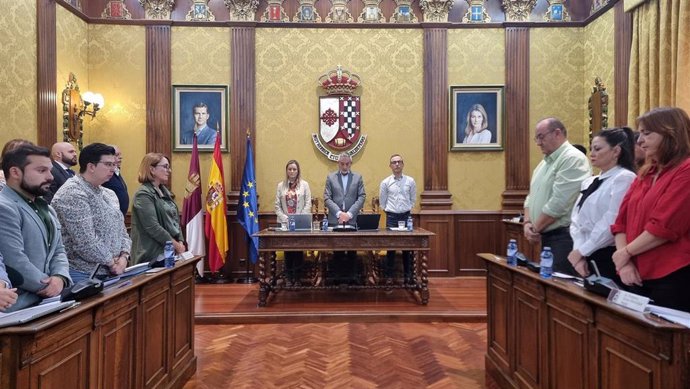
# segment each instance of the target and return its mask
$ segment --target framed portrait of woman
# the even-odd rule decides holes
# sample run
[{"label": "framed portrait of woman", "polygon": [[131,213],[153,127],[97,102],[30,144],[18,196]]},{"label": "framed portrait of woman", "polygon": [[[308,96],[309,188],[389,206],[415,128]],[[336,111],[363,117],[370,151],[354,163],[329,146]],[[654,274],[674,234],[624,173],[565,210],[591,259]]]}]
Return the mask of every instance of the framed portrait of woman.
[{"label": "framed portrait of woman", "polygon": [[487,86],[450,86],[450,151],[495,150],[503,150],[504,108],[504,85],[491,85]]}]

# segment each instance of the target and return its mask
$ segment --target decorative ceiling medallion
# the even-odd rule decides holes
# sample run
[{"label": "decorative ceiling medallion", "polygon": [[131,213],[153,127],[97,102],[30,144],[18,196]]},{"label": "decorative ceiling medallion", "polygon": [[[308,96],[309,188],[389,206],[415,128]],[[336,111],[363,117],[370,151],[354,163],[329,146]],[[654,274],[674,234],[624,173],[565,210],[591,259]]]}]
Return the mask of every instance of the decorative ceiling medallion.
[{"label": "decorative ceiling medallion", "polygon": [[107,2],[106,6],[102,12],[100,17],[107,19],[131,19],[131,14],[127,8],[123,0],[112,0]]},{"label": "decorative ceiling medallion", "polygon": [[570,16],[565,6],[565,0],[547,0],[549,4],[547,11],[544,16],[544,19],[547,21],[561,22],[566,21],[570,21]]},{"label": "decorative ceiling medallion", "polygon": [[254,21],[259,2],[259,0],[224,0],[224,3],[229,12],[230,16],[230,21]]},{"label": "decorative ceiling medallion", "polygon": [[190,21],[215,21],[215,17],[211,11],[208,6],[208,0],[193,0],[192,5],[190,9],[185,18],[185,20]]},{"label": "decorative ceiling medallion", "polygon": [[524,22],[529,20],[529,17],[537,2],[537,0],[502,0],[502,6],[506,16],[506,20],[512,22]]},{"label": "decorative ceiling medallion", "polygon": [[417,18],[412,10],[411,6],[412,0],[396,0],[396,7],[389,21],[392,23],[414,23],[418,22]]},{"label": "decorative ceiling medallion", "polygon": [[420,6],[423,12],[424,22],[448,22],[448,14],[453,4],[453,0],[420,0]]},{"label": "decorative ceiling medallion", "polygon": [[298,9],[293,20],[297,22],[321,22],[321,18],[317,11],[315,7],[315,0],[300,0]]},{"label": "decorative ceiling medallion", "polygon": [[266,10],[262,16],[261,19],[262,22],[288,22],[289,18],[282,6],[283,0],[269,0]]},{"label": "decorative ceiling medallion", "polygon": [[379,6],[381,0],[363,0],[364,3],[364,7],[361,14],[359,16],[359,21],[362,23],[385,23],[385,19]]},{"label": "decorative ceiling medallion", "polygon": [[361,84],[361,79],[355,74],[342,69],[339,64],[336,69],[330,71],[320,77],[319,83],[328,96],[319,96],[319,134],[312,133],[312,140],[316,148],[330,160],[337,161],[338,155],[344,152],[353,156],[362,150],[366,141],[366,136],[361,133],[361,97],[353,94]]},{"label": "decorative ceiling medallion", "polygon": [[466,0],[469,6],[469,7],[462,20],[463,23],[484,23],[491,22],[491,19],[486,10],[484,6],[484,0]]},{"label": "decorative ceiling medallion", "polygon": [[171,12],[173,7],[175,3],[175,0],[139,0],[140,5],[145,8],[145,15],[146,19],[150,19],[167,20],[171,19]]},{"label": "decorative ceiling medallion", "polygon": [[350,23],[354,20],[352,16],[347,8],[347,3],[351,0],[332,0],[332,6],[330,11],[325,20],[326,23]]}]

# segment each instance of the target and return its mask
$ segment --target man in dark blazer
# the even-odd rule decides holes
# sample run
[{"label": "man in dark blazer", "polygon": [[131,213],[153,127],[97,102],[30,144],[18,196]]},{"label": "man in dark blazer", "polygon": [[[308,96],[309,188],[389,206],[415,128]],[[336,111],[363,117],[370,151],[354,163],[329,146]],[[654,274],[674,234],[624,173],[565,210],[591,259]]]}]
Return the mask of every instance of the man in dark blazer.
[{"label": "man in dark blazer", "polygon": [[115,154],[117,167],[114,173],[108,181],[101,186],[105,187],[114,191],[118,199],[120,209],[123,215],[126,216],[129,206],[130,199],[128,193],[127,186],[121,174],[122,153],[117,145],[111,145],[115,150]]},{"label": "man in dark blazer", "polygon": [[77,154],[76,150],[72,144],[67,142],[54,143],[51,150],[52,164],[51,174],[53,175],[53,181],[50,186],[48,193],[44,194],[44,199],[49,203],[51,202],[54,195],[60,187],[64,184],[66,180],[74,176],[75,174],[71,167],[77,165]]},{"label": "man in dark blazer", "polygon": [[[324,193],[324,199],[325,205],[328,209],[329,226],[346,225],[355,226],[357,216],[364,204],[366,197],[363,178],[360,174],[351,171],[352,159],[347,153],[341,153],[338,159],[339,170],[328,175],[326,181]],[[334,252],[332,266],[335,278],[345,278],[348,283],[357,283],[361,282],[356,250],[346,252]]]},{"label": "man in dark blazer", "polygon": [[3,157],[3,170],[8,184],[0,193],[0,250],[12,285],[18,289],[18,301],[8,311],[18,310],[38,303],[41,299],[58,296],[64,288],[71,285],[68,260],[62,240],[61,227],[54,209],[41,197],[48,191],[52,180],[50,155],[48,149],[32,145],[25,145],[9,152]]}]

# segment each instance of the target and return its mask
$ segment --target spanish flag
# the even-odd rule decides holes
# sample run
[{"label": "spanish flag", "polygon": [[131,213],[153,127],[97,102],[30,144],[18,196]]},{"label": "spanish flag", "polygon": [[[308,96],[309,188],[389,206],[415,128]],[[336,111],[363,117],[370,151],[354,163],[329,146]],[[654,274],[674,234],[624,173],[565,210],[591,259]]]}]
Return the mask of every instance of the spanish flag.
[{"label": "spanish flag", "polygon": [[208,192],[207,191],[205,210],[206,208],[205,232],[209,242],[208,259],[210,268],[213,273],[217,272],[223,265],[229,248],[227,228],[226,209],[226,197],[225,193],[223,167],[220,148],[222,137],[218,133],[215,144],[212,163],[209,175]]}]

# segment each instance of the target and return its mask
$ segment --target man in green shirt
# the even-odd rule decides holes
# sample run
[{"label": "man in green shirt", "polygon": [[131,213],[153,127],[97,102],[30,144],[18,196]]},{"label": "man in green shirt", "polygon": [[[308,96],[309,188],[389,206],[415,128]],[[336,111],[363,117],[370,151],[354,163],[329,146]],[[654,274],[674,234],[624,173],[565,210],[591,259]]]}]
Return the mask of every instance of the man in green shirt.
[{"label": "man in green shirt", "polygon": [[586,156],[568,142],[566,129],[562,122],[555,118],[547,118],[538,122],[534,139],[544,155],[544,159],[540,162],[533,172],[529,193],[524,204],[524,235],[531,243],[551,247],[554,257],[554,271],[577,275],[567,259],[567,255],[572,249],[573,242],[569,232],[570,215],[581,186],[582,181],[591,176],[591,168]]}]

